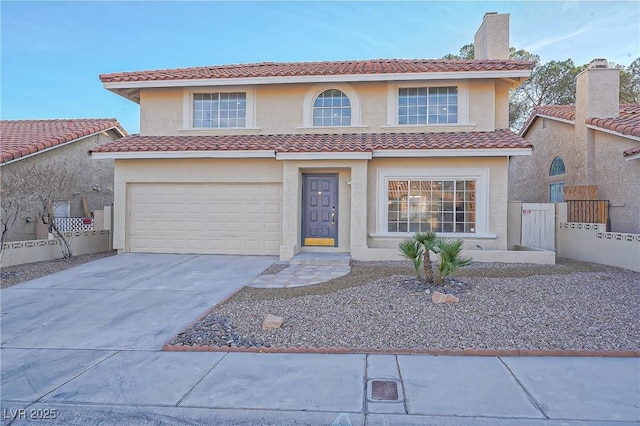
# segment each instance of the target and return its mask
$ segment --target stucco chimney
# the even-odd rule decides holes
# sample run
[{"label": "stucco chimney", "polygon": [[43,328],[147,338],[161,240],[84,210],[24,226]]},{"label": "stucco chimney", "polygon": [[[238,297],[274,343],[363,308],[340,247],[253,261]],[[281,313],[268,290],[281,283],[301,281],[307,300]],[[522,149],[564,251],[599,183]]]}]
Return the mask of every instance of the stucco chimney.
[{"label": "stucco chimney", "polygon": [[477,31],[474,38],[474,45],[475,59],[509,59],[510,48],[509,43],[509,14],[499,14],[496,12],[491,12],[485,14],[481,25]]},{"label": "stucco chimney", "polygon": [[619,76],[620,70],[616,68],[610,68],[606,59],[594,59],[585,70],[577,76],[576,85],[575,132],[575,140],[576,148],[574,162],[576,177],[576,185],[596,185],[595,163],[596,159],[594,131],[586,127],[586,118],[615,118],[619,116]]},{"label": "stucco chimney", "polygon": [[576,85],[576,122],[580,119],[580,123],[583,124],[585,119],[590,117],[607,118],[618,117],[619,113],[619,76],[620,70],[616,68],[610,68],[606,59],[597,58],[591,61],[587,69],[577,76]]}]

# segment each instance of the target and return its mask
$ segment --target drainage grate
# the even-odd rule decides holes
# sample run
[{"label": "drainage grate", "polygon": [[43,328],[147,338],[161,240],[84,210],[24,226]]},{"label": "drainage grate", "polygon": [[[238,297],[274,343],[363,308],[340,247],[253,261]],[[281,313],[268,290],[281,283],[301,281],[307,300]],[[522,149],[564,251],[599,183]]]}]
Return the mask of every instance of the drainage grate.
[{"label": "drainage grate", "polygon": [[397,401],[399,398],[398,390],[396,381],[373,380],[371,383],[371,395],[373,400],[386,401]]}]

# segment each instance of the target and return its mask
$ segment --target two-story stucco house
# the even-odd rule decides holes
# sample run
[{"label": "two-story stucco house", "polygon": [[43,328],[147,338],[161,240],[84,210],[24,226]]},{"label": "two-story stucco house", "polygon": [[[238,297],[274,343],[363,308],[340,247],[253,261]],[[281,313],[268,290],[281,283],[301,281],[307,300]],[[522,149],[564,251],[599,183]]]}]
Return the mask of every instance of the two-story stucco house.
[{"label": "two-story stucco house", "polygon": [[510,199],[528,202],[564,202],[564,189],[573,186],[588,186],[597,189],[597,199],[608,201],[608,215],[612,231],[626,233],[640,233],[640,125],[640,104],[619,104],[619,69],[608,66],[607,60],[595,60],[576,79],[576,105],[552,105],[536,107],[521,130],[521,135],[533,145],[533,156],[513,159],[510,164]]},{"label": "two-story stucco house", "polygon": [[302,251],[326,251],[349,252],[354,259],[398,259],[397,242],[415,232],[433,230],[442,235],[464,239],[466,247],[480,246],[485,250],[507,250],[507,209],[508,163],[511,156],[531,154],[531,145],[508,129],[508,92],[530,76],[533,63],[509,60],[508,14],[486,14],[475,38],[476,60],[367,60],[297,63],[265,63],[108,74],[100,76],[104,87],[141,105],[141,133],[95,149],[92,157],[115,160],[115,224],[114,247],[123,252],[157,252],[279,255],[284,261]]}]

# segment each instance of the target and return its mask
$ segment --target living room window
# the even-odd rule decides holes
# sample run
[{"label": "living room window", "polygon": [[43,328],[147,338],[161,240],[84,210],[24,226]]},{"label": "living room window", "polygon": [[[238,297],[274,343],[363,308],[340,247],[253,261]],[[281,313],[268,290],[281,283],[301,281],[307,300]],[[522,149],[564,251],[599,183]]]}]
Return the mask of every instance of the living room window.
[{"label": "living room window", "polygon": [[348,97],[343,92],[333,89],[322,92],[316,99],[313,108],[313,126],[351,126],[351,105]]},{"label": "living room window", "polygon": [[430,87],[400,88],[398,91],[398,125],[404,125],[449,124],[458,123],[458,88],[454,86],[448,86],[444,87]]},{"label": "living room window", "polygon": [[472,180],[441,180],[404,179],[400,180],[388,180],[387,185],[387,232],[409,232],[472,233],[476,233],[476,182]]},{"label": "living room window", "polygon": [[476,237],[488,237],[488,169],[442,169],[438,168],[425,170],[415,169],[383,169],[378,171],[379,196],[377,228],[379,234],[398,234],[430,231],[443,234],[465,234]]},{"label": "living room window", "polygon": [[247,121],[247,97],[245,92],[231,92],[227,93],[193,93],[193,128],[242,128],[246,127]]}]

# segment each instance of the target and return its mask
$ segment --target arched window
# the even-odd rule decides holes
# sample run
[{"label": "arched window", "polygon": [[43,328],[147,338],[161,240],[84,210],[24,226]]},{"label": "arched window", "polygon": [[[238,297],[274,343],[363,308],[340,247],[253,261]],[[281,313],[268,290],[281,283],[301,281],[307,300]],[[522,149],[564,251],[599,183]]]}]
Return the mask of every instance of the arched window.
[{"label": "arched window", "polygon": [[313,126],[351,126],[351,107],[349,99],[342,91],[331,89],[323,92],[316,98],[313,107]]},{"label": "arched window", "polygon": [[563,161],[560,157],[555,157],[551,165],[550,169],[549,176],[553,176],[560,175],[565,173],[565,165]]}]

